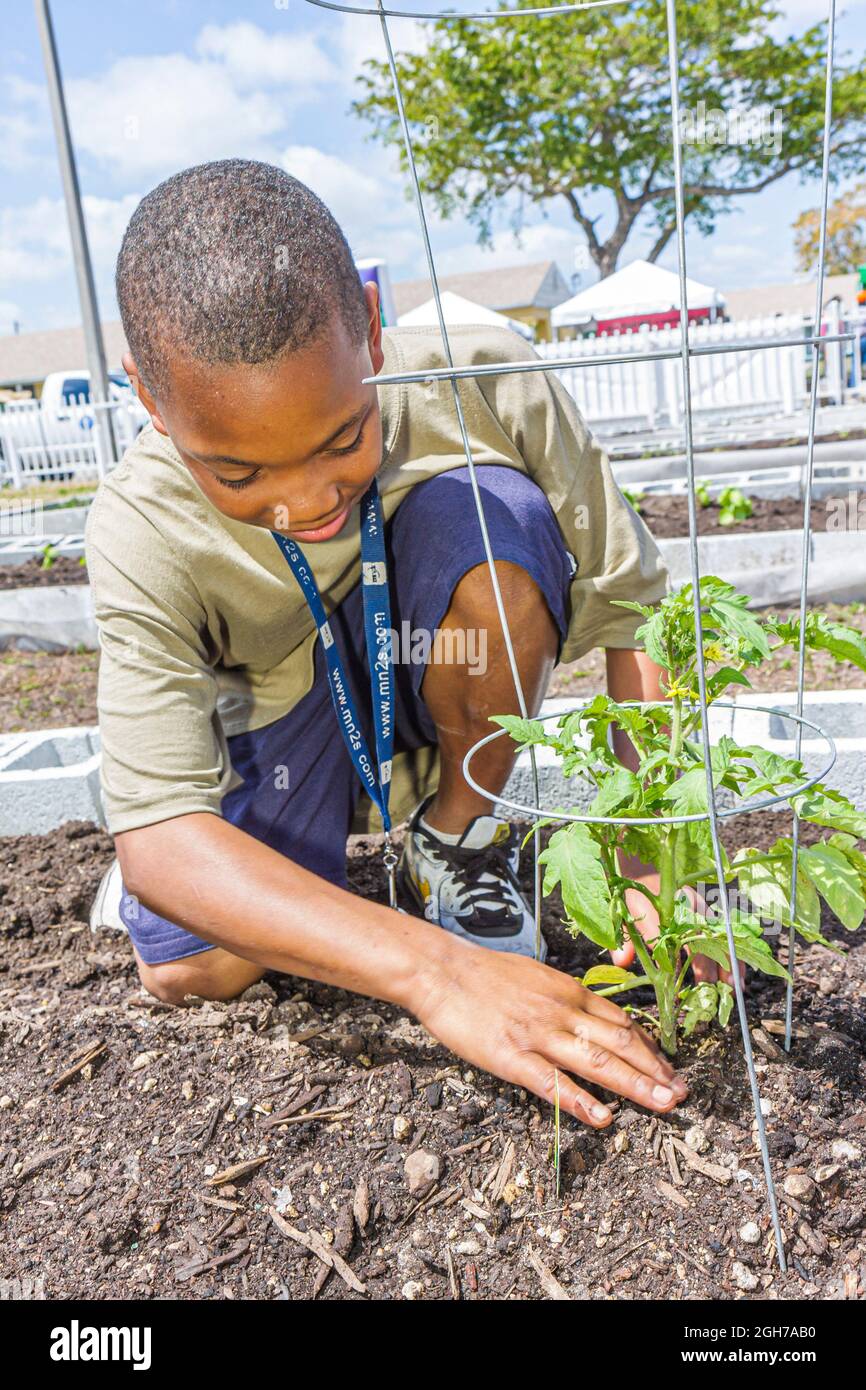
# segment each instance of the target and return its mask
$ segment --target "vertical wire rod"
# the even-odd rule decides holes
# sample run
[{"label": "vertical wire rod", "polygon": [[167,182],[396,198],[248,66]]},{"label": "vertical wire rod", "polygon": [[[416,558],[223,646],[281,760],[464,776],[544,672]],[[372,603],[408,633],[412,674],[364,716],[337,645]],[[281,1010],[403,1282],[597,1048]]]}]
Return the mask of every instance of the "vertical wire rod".
[{"label": "vertical wire rod", "polygon": [[[816,418],[820,359],[820,332],[822,316],[829,180],[829,160],[832,112],[835,33],[835,0],[830,0],[829,8],[823,142],[821,209],[815,305],[812,344],[812,377],[810,387],[809,417],[803,505],[804,509],[799,617],[798,667],[796,713],[802,715],[804,702],[806,610],[811,529],[811,509]],[[788,931],[788,980],[786,990],[784,1047],[790,1052],[792,1036],[794,980],[796,964],[796,937],[794,924],[797,910],[798,858],[800,818],[795,809],[792,826],[791,922]],[[802,727],[798,722],[795,737],[795,759],[801,759]]]},{"label": "vertical wire rod", "polygon": [[706,687],[700,585],[700,565],[698,545],[689,361],[688,324],[684,214],[684,186],[680,132],[680,112],[676,0],[666,0],[670,83],[680,307],[681,349],[685,440],[688,484],[689,548],[692,580],[699,694],[710,830],[735,995],[762,1159],[768,1201],[780,1267],[784,1273],[787,1265],[758,1086],[741,978],[732,925],[718,830],[717,811],[713,778]]},{"label": "vertical wire rod", "polygon": [[[420,223],[428,269],[432,285],[444,355],[450,369],[455,368],[442,305],[438,280],[404,103],[382,0],[378,0],[381,26],[412,183],[414,199]],[[509,665],[514,684],[521,716],[527,719],[528,710],[496,568],[464,415],[458,382],[452,378],[451,387],[476,510]],[[534,915],[536,958],[541,954],[540,832],[537,826],[533,833],[534,871]],[[533,748],[531,760],[535,804],[539,803],[539,786],[536,754]]]}]

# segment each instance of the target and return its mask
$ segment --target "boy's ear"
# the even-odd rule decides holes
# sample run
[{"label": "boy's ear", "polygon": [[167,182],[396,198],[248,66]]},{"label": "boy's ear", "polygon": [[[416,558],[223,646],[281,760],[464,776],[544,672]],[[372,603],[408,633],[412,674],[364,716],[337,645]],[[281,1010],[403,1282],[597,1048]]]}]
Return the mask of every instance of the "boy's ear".
[{"label": "boy's ear", "polygon": [[122,365],[138,398],[144,406],[150,416],[155,429],[167,437],[168,431],[162,419],[157,403],[149,390],[142,380],[138,372],[136,364],[131,354],[128,352],[122,355]]},{"label": "boy's ear", "polygon": [[382,346],[382,325],[380,309],[378,286],[373,282],[368,282],[363,286],[368,308],[368,347],[374,374],[379,372],[384,362],[384,354]]}]

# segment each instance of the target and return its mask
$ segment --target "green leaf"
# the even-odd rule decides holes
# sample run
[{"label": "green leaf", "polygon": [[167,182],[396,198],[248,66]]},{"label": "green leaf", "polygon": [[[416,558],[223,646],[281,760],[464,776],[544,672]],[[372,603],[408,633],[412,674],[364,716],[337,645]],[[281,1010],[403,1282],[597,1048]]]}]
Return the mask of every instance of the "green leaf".
[{"label": "green leaf", "polygon": [[[788,980],[788,973],[775,958],[768,943],[762,938],[741,934],[735,930],[735,946],[738,959],[744,963],[764,973]],[[689,948],[694,953],[708,956],[730,973],[730,960],[727,948],[727,939],[722,923],[721,928],[721,935],[701,938],[689,942]]]},{"label": "green leaf", "polygon": [[[792,840],[779,838],[771,847],[769,853],[782,856],[771,863],[751,864],[751,856],[760,852],[753,850],[742,850],[735,856],[734,863],[737,867],[739,884],[760,914],[786,925],[791,925],[790,893],[792,876]],[[797,919],[794,925],[807,937],[819,931],[821,911],[819,899],[815,888],[798,863],[797,892]]]},{"label": "green leaf", "polygon": [[708,694],[713,698],[717,698],[731,683],[751,688],[751,682],[741,669],[726,665],[719,668],[707,677],[707,686]]},{"label": "green leaf", "polygon": [[748,596],[734,592],[728,597],[715,597],[709,602],[707,609],[710,619],[718,623],[724,632],[738,637],[746,646],[751,654],[766,659],[770,650],[766,632],[762,624],[748,609]]},{"label": "green leaf", "polygon": [[548,737],[543,723],[538,720],[529,720],[514,715],[490,716],[490,722],[501,725],[516,743],[523,745],[536,744],[545,742]]},{"label": "green leaf", "polygon": [[[804,644],[806,648],[825,650],[837,660],[845,660],[866,671],[866,634],[857,628],[831,620],[824,614],[812,611],[807,614]],[[771,628],[780,637],[782,644],[800,648],[800,618],[785,620],[772,620]]]},{"label": "green leaf", "polygon": [[595,816],[608,816],[618,809],[627,807],[629,811],[637,812],[641,810],[642,792],[641,785],[636,775],[631,771],[621,766],[618,770],[606,777],[601,788],[589,808],[587,814]]},{"label": "green leaf", "polygon": [[683,1034],[688,1037],[699,1023],[712,1021],[716,1015],[719,1003],[716,984],[708,982],[704,982],[693,987],[685,989],[681,992],[680,1001],[684,1009],[683,1020]]},{"label": "green leaf", "polygon": [[802,782],[806,776],[802,762],[776,753],[759,745],[747,745],[742,749],[757,766],[766,779],[775,786],[790,782],[797,783]]},{"label": "green leaf", "polygon": [[855,868],[841,851],[824,843],[808,847],[800,846],[798,853],[798,861],[806,874],[842,924],[849,930],[855,929],[862,923],[866,907],[860,876]]},{"label": "green leaf", "polygon": [[866,838],[866,815],[856,809],[851,802],[840,793],[824,788],[819,785],[791,798],[790,803],[801,819],[832,828],[848,832],[860,838]]},{"label": "green leaf", "polygon": [[587,987],[598,985],[627,985],[634,987],[648,982],[646,976],[638,976],[620,967],[612,965],[597,965],[592,967],[585,973],[580,982]]},{"label": "green leaf", "polygon": [[856,837],[843,832],[838,832],[828,837],[827,844],[842,852],[855,869],[860,877],[862,889],[866,892],[866,855],[856,847]]},{"label": "green leaf", "polygon": [[643,605],[635,601],[619,600],[610,599],[609,602],[612,606],[619,606],[632,611],[638,612],[648,619],[654,611],[652,607]]},{"label": "green leaf", "polygon": [[538,857],[545,867],[543,891],[546,896],[559,885],[567,917],[572,926],[600,946],[607,949],[616,949],[621,942],[612,918],[611,892],[601,859],[601,847],[585,824],[574,823],[554,833],[547,846]]}]

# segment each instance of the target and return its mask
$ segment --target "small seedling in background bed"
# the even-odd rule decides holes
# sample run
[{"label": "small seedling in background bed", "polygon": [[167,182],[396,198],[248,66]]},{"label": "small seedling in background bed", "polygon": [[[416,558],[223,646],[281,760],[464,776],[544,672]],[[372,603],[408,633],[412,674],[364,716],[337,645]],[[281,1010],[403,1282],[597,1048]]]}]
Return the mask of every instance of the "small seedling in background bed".
[{"label": "small seedling in background bed", "polygon": [[740,521],[748,519],[753,514],[753,505],[751,499],[747,496],[738,487],[727,487],[720,493],[719,500],[720,511],[719,520],[720,525],[726,526],[733,525]]},{"label": "small seedling in background bed", "polygon": [[645,497],[645,493],[623,488],[622,493],[624,497],[631,507],[640,515],[641,510],[641,503]]},{"label": "small seedling in background bed", "polygon": [[57,556],[56,547],[49,542],[42,549],[40,553],[42,557],[40,568],[47,571],[55,564]]},{"label": "small seedling in background bed", "polygon": [[[730,970],[724,919],[714,907],[701,916],[695,901],[695,885],[717,879],[709,821],[629,826],[629,818],[706,814],[709,803],[702,745],[692,584],[686,584],[654,609],[622,600],[617,605],[639,612],[645,620],[635,635],[667,674],[666,701],[622,705],[600,693],[582,709],[560,718],[554,733],[541,721],[509,716],[493,717],[520,747],[545,746],[555,750],[566,777],[581,773],[594,783],[597,793],[586,814],[617,817],[613,824],[572,822],[554,832],[542,854],[545,896],[560,888],[569,931],[611,951],[631,940],[643,974],[602,963],[589,970],[581,982],[611,996],[650,984],[655,992],[657,1019],[634,1008],[657,1029],[664,1051],[674,1056],[679,1035],[715,1018],[726,1026],[733,1006],[733,988],[724,982],[687,984],[689,954],[701,955]],[[787,979],[763,932],[762,918],[797,930],[805,940],[833,948],[820,932],[821,898],[846,928],[858,928],[866,912],[866,855],[856,844],[866,836],[866,816],[839,792],[821,784],[796,792],[806,777],[802,763],[757,745],[740,746],[726,734],[709,749],[714,787],[743,799],[782,793],[802,818],[834,832],[814,845],[798,847],[796,913],[791,906],[792,838],[779,837],[768,851],[742,848],[731,859],[721,846],[726,891],[739,890],[730,917],[739,959],[752,968]],[[800,618],[760,617],[748,610],[748,598],[717,577],[705,576],[700,585],[707,700],[716,702],[733,685],[751,687],[746,671],[800,641]],[[805,621],[805,646],[866,669],[866,635],[811,611]],[[619,853],[656,865],[661,879],[657,894],[619,872]],[[635,925],[640,901],[628,889],[642,892],[659,913],[659,935],[647,944]],[[612,727],[624,730],[640,761],[636,773],[620,764],[608,740]],[[588,734],[588,747],[577,741]]]},{"label": "small seedling in background bed", "polygon": [[703,480],[697,480],[695,487],[695,496],[700,506],[704,508],[708,507],[712,504],[712,500],[707,483]]}]

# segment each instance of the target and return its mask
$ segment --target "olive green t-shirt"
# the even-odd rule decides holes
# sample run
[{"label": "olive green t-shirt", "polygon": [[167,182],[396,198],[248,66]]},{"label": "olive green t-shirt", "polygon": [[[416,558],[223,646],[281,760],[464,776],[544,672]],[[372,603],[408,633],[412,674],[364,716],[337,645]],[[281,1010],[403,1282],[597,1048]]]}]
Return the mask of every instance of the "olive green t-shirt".
[{"label": "olive green t-shirt", "polygon": [[[102,751],[102,792],[108,827],[113,834],[192,812],[220,812],[222,796],[239,781],[231,767],[226,737],[265,726],[289,712],[312,686],[316,630],[311,614],[269,531],[223,517],[201,491],[169,441],[148,425],[97,491],[86,530],[86,554],[101,645],[98,698]],[[619,493],[606,455],[587,428],[572,398],[552,372],[534,371],[460,379],[460,396],[474,463],[508,465],[528,474],[545,492],[577,569],[571,585],[571,621],[561,660],[573,661],[594,647],[634,647],[638,614],[610,605],[611,598],[655,602],[667,589],[667,571],[649,529]],[[391,384],[378,387],[383,429],[383,459],[378,481],[386,520],[411,487],[436,474],[466,465],[450,381]],[[305,550],[329,613],[360,579],[360,527],[357,507],[340,535]],[[449,330],[455,366],[535,359],[535,351],[508,328],[461,326]],[[385,329],[383,374],[447,367],[438,329],[422,327]],[[391,814],[396,823],[437,783],[436,749],[394,756]],[[378,816],[365,796],[354,828],[377,827]]]}]

